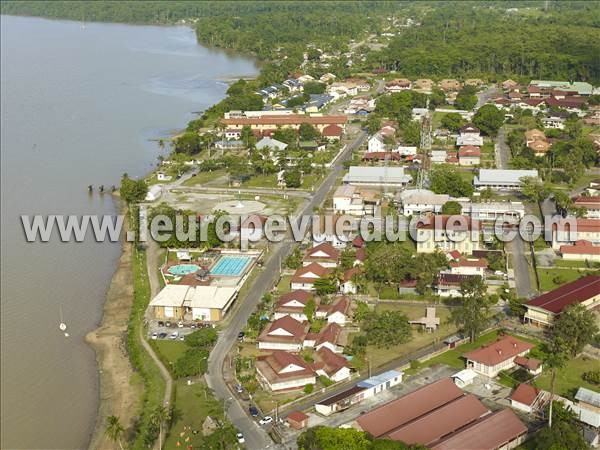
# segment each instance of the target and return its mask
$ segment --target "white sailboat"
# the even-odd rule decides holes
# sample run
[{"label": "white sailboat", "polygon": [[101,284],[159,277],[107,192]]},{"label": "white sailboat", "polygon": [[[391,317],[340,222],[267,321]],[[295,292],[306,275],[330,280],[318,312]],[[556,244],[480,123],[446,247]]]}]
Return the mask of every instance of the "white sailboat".
[{"label": "white sailboat", "polygon": [[[59,308],[60,317],[59,330],[65,332],[67,328],[67,326],[63,319],[62,305],[60,305]],[[67,333],[64,334],[67,335]]]}]

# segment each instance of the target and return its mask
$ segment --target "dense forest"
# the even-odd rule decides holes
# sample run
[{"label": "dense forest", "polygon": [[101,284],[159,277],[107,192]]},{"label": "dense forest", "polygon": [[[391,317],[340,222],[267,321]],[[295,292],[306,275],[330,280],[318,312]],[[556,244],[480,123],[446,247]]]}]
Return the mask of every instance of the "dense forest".
[{"label": "dense forest", "polygon": [[[331,63],[334,74],[347,75],[345,53],[351,40],[359,41],[369,35],[383,36],[382,41],[388,46],[378,50],[361,46],[361,56],[353,61],[352,72],[382,69],[396,72],[407,77],[427,77],[438,79],[446,77],[523,78],[548,78],[582,80],[598,83],[600,79],[600,2],[562,2],[557,1],[533,2],[494,1],[474,2],[388,2],[366,1],[357,2],[275,1],[206,2],[196,1],[97,1],[91,2],[69,1],[4,1],[1,6],[3,14],[17,14],[91,21],[108,21],[134,23],[174,23],[183,20],[195,26],[199,42],[206,45],[250,53],[272,64],[266,66],[261,85],[277,81],[298,66],[309,44],[324,50],[339,58]],[[413,22],[413,26],[403,26],[409,17]]]}]

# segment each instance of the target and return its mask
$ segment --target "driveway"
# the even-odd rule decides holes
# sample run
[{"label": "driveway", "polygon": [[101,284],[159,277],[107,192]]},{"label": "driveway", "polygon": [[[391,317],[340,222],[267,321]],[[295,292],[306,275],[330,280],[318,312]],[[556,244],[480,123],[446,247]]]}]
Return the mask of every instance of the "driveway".
[{"label": "driveway", "polygon": [[[220,334],[218,340],[208,359],[208,372],[206,378],[209,385],[214,392],[216,397],[225,402],[227,414],[232,424],[244,434],[247,448],[252,449],[259,449],[274,448],[274,444],[269,435],[252,420],[229,389],[223,374],[223,365],[227,354],[236,341],[239,332],[243,330],[249,317],[256,308],[263,294],[269,291],[276,281],[279,275],[279,265],[291,252],[296,243],[287,240],[272,246],[263,270],[254,282],[247,296],[243,299],[237,311],[230,321],[228,326]],[[366,133],[361,130],[356,138],[333,164],[331,172],[315,192],[312,198],[305,203],[300,215],[311,214],[315,207],[321,205],[332,188],[343,169],[343,162],[350,157],[354,149],[363,144],[366,138]]]}]

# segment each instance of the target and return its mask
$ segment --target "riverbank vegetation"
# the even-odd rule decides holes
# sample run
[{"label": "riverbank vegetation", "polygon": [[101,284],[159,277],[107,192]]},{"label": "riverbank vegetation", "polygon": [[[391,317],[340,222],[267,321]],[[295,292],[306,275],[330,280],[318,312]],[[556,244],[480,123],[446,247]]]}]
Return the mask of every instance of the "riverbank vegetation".
[{"label": "riverbank vegetation", "polygon": [[[597,82],[600,78],[600,64],[595,56],[600,52],[600,42],[597,38],[600,9],[598,2],[498,2],[418,2],[414,4],[376,1],[350,2],[307,2],[208,2],[98,1],[94,2],[68,1],[8,1],[2,3],[2,13],[90,21],[161,24],[187,23],[195,26],[199,42],[205,45],[252,54],[269,63],[264,66],[259,79],[264,85],[282,80],[298,67],[306,51],[308,58],[320,58],[317,49],[333,53],[328,71],[340,76],[349,71],[347,52],[350,40],[359,43],[370,34],[380,37],[380,46],[359,45],[361,57],[352,59],[352,71],[393,70],[407,77],[483,77],[495,79],[502,77],[573,79]],[[307,44],[314,44],[313,50],[307,51]]]}]

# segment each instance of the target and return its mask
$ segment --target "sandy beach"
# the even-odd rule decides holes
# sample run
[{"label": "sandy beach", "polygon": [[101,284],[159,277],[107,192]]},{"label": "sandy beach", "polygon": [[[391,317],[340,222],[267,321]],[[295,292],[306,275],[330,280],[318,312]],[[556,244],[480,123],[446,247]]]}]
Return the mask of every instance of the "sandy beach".
[{"label": "sandy beach", "polygon": [[131,243],[124,243],[118,265],[111,281],[103,311],[103,316],[100,326],[86,335],[86,341],[95,351],[99,371],[100,387],[99,406],[94,429],[89,445],[89,449],[119,449],[118,445],[107,439],[104,433],[106,418],[111,415],[118,416],[125,430],[125,438],[130,432],[133,426],[138,404],[142,393],[142,385],[138,383],[132,383],[134,372],[129,360],[126,350],[126,333],[133,300],[133,285],[131,261],[132,247]]}]

